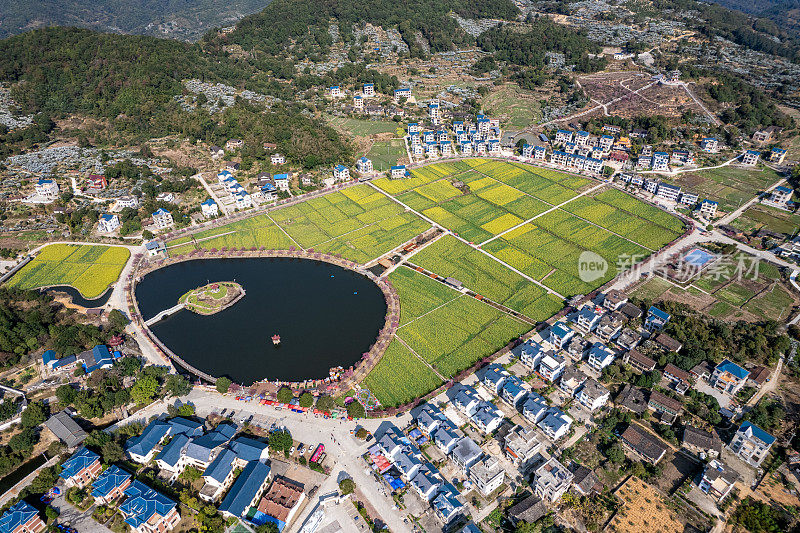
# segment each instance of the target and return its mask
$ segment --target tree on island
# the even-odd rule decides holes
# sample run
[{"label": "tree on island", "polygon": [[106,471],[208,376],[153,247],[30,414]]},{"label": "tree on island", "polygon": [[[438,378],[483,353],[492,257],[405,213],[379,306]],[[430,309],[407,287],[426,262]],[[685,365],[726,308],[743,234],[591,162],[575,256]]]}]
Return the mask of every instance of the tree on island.
[{"label": "tree on island", "polygon": [[292,392],[291,388],[285,386],[280,388],[277,392],[277,400],[282,403],[290,403],[294,396],[293,392]]},{"label": "tree on island", "polygon": [[313,405],[314,401],[313,395],[307,391],[301,394],[299,398],[299,403],[300,407],[307,408],[311,407]]},{"label": "tree on island", "polygon": [[215,385],[218,392],[222,394],[227,393],[232,382],[229,378],[223,376],[218,378]]}]

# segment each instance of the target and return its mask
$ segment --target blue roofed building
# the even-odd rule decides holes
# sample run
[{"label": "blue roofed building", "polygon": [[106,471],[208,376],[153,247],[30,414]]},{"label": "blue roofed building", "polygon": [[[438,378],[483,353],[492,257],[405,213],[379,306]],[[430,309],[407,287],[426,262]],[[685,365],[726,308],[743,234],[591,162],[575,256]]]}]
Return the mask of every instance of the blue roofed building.
[{"label": "blue roofed building", "polygon": [[0,533],[41,533],[46,529],[46,525],[35,509],[23,500],[10,507],[0,518]]},{"label": "blue roofed building", "polygon": [[42,355],[42,361],[44,366],[48,368],[52,368],[53,363],[54,363],[58,360],[56,356],[56,352],[53,350],[46,350]]},{"label": "blue roofed building", "polygon": [[125,445],[125,451],[131,459],[139,463],[147,463],[153,458],[158,446],[161,442],[170,432],[172,427],[169,423],[158,420],[152,420],[145,428],[141,435],[128,439]]},{"label": "blue roofed building", "polygon": [[264,442],[247,437],[241,436],[233,440],[229,445],[230,449],[234,451],[239,459],[246,462],[253,461],[265,461],[269,455],[268,444]]},{"label": "blue roofed building", "polygon": [[251,507],[256,506],[261,495],[267,487],[271,478],[271,470],[269,466],[260,462],[253,461],[247,465],[236,480],[219,507],[219,511],[226,517],[244,518]]},{"label": "blue roofed building", "polygon": [[170,434],[172,435],[183,434],[189,437],[196,437],[201,436],[204,432],[204,423],[181,417],[175,417],[168,421],[172,428]]},{"label": "blue roofed building", "polygon": [[574,335],[574,331],[564,323],[559,321],[551,326],[548,340],[555,350],[559,350],[565,347],[567,343]]},{"label": "blue roofed building", "polygon": [[112,465],[100,474],[92,485],[92,495],[97,505],[107,505],[119,499],[130,484],[132,477],[129,473],[121,469],[115,465]]},{"label": "blue roofed building", "polygon": [[730,449],[743,460],[757,468],[765,459],[776,439],[771,435],[751,422],[744,422],[740,427],[734,436],[730,445]]},{"label": "blue roofed building", "polygon": [[734,395],[745,385],[750,374],[750,372],[727,359],[725,359],[716,366],[710,380],[711,385],[717,389],[730,395]]},{"label": "blue roofed building", "polygon": [[195,438],[188,443],[182,458],[184,463],[180,469],[182,470],[186,466],[191,465],[203,470],[209,466],[222,446],[226,445],[236,433],[236,427],[230,424],[225,423],[218,426],[218,427],[202,436]]},{"label": "blue roofed building", "polygon": [[177,503],[139,481],[135,480],[124,492],[127,499],[120,505],[119,510],[127,524],[137,533],[162,533],[172,529],[180,522],[180,516],[177,509]]},{"label": "blue roofed building", "polygon": [[82,361],[83,366],[86,373],[89,374],[99,369],[103,369],[112,368],[115,358],[109,350],[107,346],[103,345],[97,345],[90,350],[85,351],[78,355],[78,359]]},{"label": "blue roofed building", "polygon": [[234,464],[237,460],[237,454],[230,449],[225,448],[221,451],[203,473],[205,484],[202,488],[199,494],[202,499],[208,501],[216,501],[233,481],[235,468]]},{"label": "blue roofed building", "polygon": [[648,311],[644,326],[651,331],[657,331],[663,329],[670,320],[670,315],[655,306],[651,306]]},{"label": "blue roofed building", "polygon": [[188,436],[184,434],[177,434],[172,437],[169,443],[164,446],[156,458],[156,461],[163,474],[166,471],[170,473],[169,480],[171,482],[177,478],[182,469],[179,469],[179,464],[183,452],[190,440]]},{"label": "blue roofed building", "polygon": [[64,480],[67,487],[77,487],[82,488],[88,485],[101,472],[102,468],[99,455],[91,451],[84,447],[81,447],[68,459],[62,464],[62,470],[60,476]]}]

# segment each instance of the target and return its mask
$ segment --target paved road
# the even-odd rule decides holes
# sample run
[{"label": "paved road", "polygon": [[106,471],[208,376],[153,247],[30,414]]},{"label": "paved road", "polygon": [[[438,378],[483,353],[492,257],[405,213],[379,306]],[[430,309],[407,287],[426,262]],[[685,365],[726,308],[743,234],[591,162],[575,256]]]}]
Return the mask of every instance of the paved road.
[{"label": "paved road", "polygon": [[[719,219],[716,223],[717,226],[727,224],[737,218],[748,208],[755,203],[759,201],[762,195],[758,193],[757,195],[732,212]],[[765,192],[766,195],[786,181],[781,179],[769,187]]]}]

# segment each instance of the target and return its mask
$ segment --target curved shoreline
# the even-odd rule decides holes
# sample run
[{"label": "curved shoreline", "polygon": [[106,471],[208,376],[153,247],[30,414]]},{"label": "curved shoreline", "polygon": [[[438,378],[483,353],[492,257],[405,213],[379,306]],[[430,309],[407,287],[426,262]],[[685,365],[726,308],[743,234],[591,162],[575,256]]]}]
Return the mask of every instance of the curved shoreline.
[{"label": "curved shoreline", "polygon": [[[359,264],[333,255],[319,252],[302,250],[261,250],[229,249],[224,251],[211,252],[206,250],[195,250],[189,253],[167,258],[161,258],[143,265],[141,258],[135,266],[128,285],[125,288],[129,303],[130,317],[161,353],[182,368],[211,383],[216,383],[217,377],[201,371],[170,350],[149,328],[142,317],[135,294],[136,285],[148,274],[162,268],[187,261],[209,259],[268,258],[289,258],[310,260],[328,263],[357,273],[373,281],[383,293],[387,308],[384,324],[370,348],[355,364],[346,369],[334,379],[330,377],[324,379],[308,380],[301,382],[279,382],[295,388],[314,389],[331,394],[348,390],[361,381],[380,360],[399,326],[399,296],[393,286],[386,280],[379,278]],[[267,378],[260,382],[276,381]]]},{"label": "curved shoreline", "polygon": [[[69,284],[65,284],[61,284],[44,286],[31,290],[38,290],[44,292],[48,291],[59,292],[63,292],[68,295],[73,304],[88,308],[99,307],[105,305],[113,292],[113,284],[111,284],[102,292],[97,297],[91,298],[87,297],[78,289],[74,286]],[[96,300],[99,305],[91,306],[86,306],[79,303],[75,303],[74,297],[65,291],[58,291],[63,288],[68,288],[74,290],[84,300],[89,303],[94,303]],[[102,300],[105,296],[105,300],[101,302],[98,300]]]}]

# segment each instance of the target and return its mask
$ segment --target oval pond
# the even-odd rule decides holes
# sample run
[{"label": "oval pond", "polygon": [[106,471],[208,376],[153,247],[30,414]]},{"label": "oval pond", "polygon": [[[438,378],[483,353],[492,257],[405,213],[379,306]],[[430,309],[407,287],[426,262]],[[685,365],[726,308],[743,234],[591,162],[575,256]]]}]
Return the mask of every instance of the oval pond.
[{"label": "oval pond", "polygon": [[[291,381],[326,378],[331,367],[341,366],[347,368],[359,360],[375,341],[385,321],[386,305],[381,289],[367,278],[350,270],[319,261],[283,258],[233,258],[192,260],[168,266],[147,274],[136,286],[136,295],[142,315],[146,320],[175,305],[183,293],[211,282],[236,281],[244,287],[246,296],[231,307],[213,315],[204,317],[184,309],[152,325],[150,329],[165,345],[191,365],[214,376],[227,375],[237,383],[250,384],[264,378]],[[271,341],[272,334],[279,334],[282,342],[276,348]]]}]

